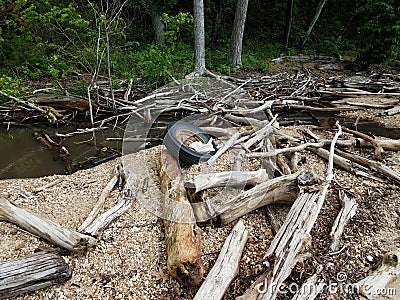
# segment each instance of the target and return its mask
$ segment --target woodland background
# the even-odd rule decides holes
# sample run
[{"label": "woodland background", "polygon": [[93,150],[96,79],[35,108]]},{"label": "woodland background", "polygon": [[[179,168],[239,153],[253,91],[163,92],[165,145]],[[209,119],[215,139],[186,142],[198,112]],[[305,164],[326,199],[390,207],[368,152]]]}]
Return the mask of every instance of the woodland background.
[{"label": "woodland background", "polygon": [[[117,78],[131,80],[137,85],[155,88],[171,80],[171,76],[179,79],[194,70],[194,30],[193,5],[199,1],[160,0],[92,1],[76,0],[72,1],[50,0],[0,0],[0,90],[8,94],[20,96],[26,92],[26,82],[32,80],[53,80],[73,74],[90,74],[89,79],[106,77],[118,88]],[[230,74],[236,72],[238,68],[262,71],[268,69],[270,60],[283,55],[296,55],[300,53],[311,55],[328,55],[350,60],[354,68],[363,69],[374,64],[392,63],[400,54],[400,2],[395,0],[307,0],[303,1],[253,0],[248,1],[241,65],[232,64],[228,54],[237,2],[232,0],[204,0],[206,58],[206,68],[219,73]],[[74,93],[86,95],[87,83],[76,83]],[[318,9],[323,8],[309,36],[307,34]]]}]

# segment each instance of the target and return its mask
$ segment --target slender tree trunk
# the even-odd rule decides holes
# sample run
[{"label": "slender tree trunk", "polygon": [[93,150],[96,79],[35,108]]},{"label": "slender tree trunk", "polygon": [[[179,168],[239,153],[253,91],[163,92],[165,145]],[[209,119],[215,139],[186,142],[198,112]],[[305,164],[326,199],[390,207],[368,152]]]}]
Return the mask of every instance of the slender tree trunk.
[{"label": "slender tree trunk", "polygon": [[225,5],[224,0],[218,0],[217,3],[218,6],[213,26],[212,33],[212,40],[211,38],[212,44],[215,44],[217,40],[220,27],[221,27],[222,19]]},{"label": "slender tree trunk", "polygon": [[304,46],[308,39],[314,26],[317,21],[324,6],[327,1],[328,0],[321,0],[317,8],[316,14],[315,14],[313,19],[309,26],[308,30],[304,39],[302,43],[301,47],[305,47]]},{"label": "slender tree trunk", "polygon": [[193,4],[194,6],[194,27],[195,49],[194,48],[195,56],[195,70],[200,76],[204,73],[206,69],[205,62],[205,40],[204,17],[204,5],[203,0],[194,0]]},{"label": "slender tree trunk", "polygon": [[164,44],[165,43],[164,34],[164,24],[162,21],[162,16],[159,14],[154,14],[152,17],[152,23],[154,35],[154,42],[160,45]]},{"label": "slender tree trunk", "polygon": [[283,44],[285,49],[287,49],[289,44],[289,39],[291,28],[292,18],[293,10],[294,0],[287,0],[286,18],[285,23],[284,35]]},{"label": "slender tree trunk", "polygon": [[238,0],[236,10],[231,39],[230,64],[237,67],[242,65],[241,55],[242,53],[242,46],[246,17],[248,4],[248,0]]}]

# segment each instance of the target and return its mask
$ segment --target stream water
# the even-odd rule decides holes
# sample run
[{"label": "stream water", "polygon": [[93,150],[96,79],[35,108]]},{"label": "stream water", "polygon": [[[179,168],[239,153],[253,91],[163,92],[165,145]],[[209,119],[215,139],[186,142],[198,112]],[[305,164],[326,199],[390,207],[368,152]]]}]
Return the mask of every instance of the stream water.
[{"label": "stream water", "polygon": [[[59,158],[44,145],[38,142],[33,133],[44,130],[53,138],[56,132],[62,133],[74,131],[73,127],[54,128],[50,127],[15,127],[8,130],[5,128],[0,128],[0,179],[14,178],[37,177],[56,174],[66,174],[64,162]],[[71,154],[71,159],[75,162],[75,167],[91,158],[101,156],[101,148],[105,146],[117,151],[121,151],[122,141],[106,141],[108,137],[117,138],[122,138],[124,134],[124,128],[113,128],[100,131],[95,133],[96,141],[97,145],[94,144],[93,135],[92,133],[77,135],[69,138],[63,143],[67,148]],[[387,127],[377,123],[373,122],[360,121],[357,127],[357,130],[379,136],[388,137],[394,139],[400,139],[400,128]],[[291,114],[284,117],[305,122],[312,122],[309,115],[303,114]],[[351,128],[355,121],[350,119],[345,120],[343,119],[340,123]]]},{"label": "stream water", "polygon": [[[0,179],[11,178],[38,177],[47,175],[60,174],[66,174],[65,166],[62,160],[58,157],[44,145],[38,142],[33,134],[44,130],[53,138],[56,132],[62,133],[74,131],[73,127],[54,128],[50,127],[15,127],[8,130],[5,128],[0,128]],[[98,155],[103,145],[113,149],[121,149],[122,141],[106,141],[106,137],[118,137],[122,138],[124,133],[123,129],[117,128],[115,129],[107,129],[103,131],[95,133],[96,141],[95,145],[92,133],[77,135],[69,138],[63,143],[71,154],[71,159],[76,163],[83,162],[93,157]]]}]

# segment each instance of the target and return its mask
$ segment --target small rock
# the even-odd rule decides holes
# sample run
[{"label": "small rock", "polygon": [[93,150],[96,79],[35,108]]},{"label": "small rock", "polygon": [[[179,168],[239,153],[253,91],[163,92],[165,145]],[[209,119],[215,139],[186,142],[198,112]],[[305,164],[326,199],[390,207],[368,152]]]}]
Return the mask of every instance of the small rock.
[{"label": "small rock", "polygon": [[371,263],[374,262],[374,258],[370,255],[367,255],[366,260],[367,258],[367,261]]}]

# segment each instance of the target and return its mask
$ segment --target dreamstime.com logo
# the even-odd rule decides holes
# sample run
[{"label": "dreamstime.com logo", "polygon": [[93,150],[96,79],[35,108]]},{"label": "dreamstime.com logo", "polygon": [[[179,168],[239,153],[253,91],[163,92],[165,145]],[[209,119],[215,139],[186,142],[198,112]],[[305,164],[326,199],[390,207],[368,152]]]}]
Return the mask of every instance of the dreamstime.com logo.
[{"label": "dreamstime.com logo", "polygon": [[[149,164],[155,166],[157,158],[152,151],[143,151],[152,134],[158,127],[161,132],[166,123],[161,121],[165,118],[164,111],[155,105],[150,105],[136,114],[132,114],[128,122],[125,130],[122,148],[124,170],[135,175],[139,182],[136,198],[143,207],[160,218],[175,222],[188,223],[202,222],[220,215],[219,205],[228,198],[233,200],[236,196],[245,197],[247,191],[239,195],[240,192],[245,190],[245,179],[243,184],[233,186],[234,178],[230,178],[225,186],[219,192],[204,198],[202,202],[193,203],[176,201],[165,196],[159,189],[158,175],[154,176],[157,172],[149,169]],[[157,94],[170,97],[179,94],[180,98],[176,107],[185,106],[186,102],[192,102],[200,93],[216,99],[224,98],[231,90],[233,95],[237,88],[230,85],[220,87],[220,83],[209,79],[192,80],[188,82],[183,80],[170,87],[165,86]],[[223,118],[209,114],[196,113],[183,118],[180,120],[202,128],[212,128],[228,132],[237,132],[237,128]],[[247,118],[249,124],[255,129],[260,129],[260,120],[269,120],[263,111],[254,112],[250,107],[249,109],[243,109],[242,117]],[[269,134],[255,144],[271,151],[275,150],[275,141],[273,135]],[[269,179],[273,178],[274,172],[273,168],[265,168]],[[173,100],[153,97],[155,102],[169,101]],[[269,186],[269,181],[264,181],[264,191],[266,192]],[[249,95],[244,93],[236,96],[242,99],[247,96],[251,100]],[[275,156],[268,158],[271,166],[274,164]],[[196,211],[205,211],[208,213],[195,215]],[[206,173],[213,173],[212,168],[208,170],[206,165]],[[249,207],[255,203],[248,203]],[[197,91],[194,95],[192,90]],[[218,92],[223,94],[217,96]],[[175,92],[166,92],[171,90]]]},{"label": "dreamstime.com logo", "polygon": [[325,292],[332,295],[337,294],[343,295],[360,294],[367,296],[394,296],[398,294],[395,288],[382,288],[368,284],[346,283],[347,279],[347,274],[344,272],[339,272],[336,276],[336,280],[327,282],[319,281],[312,284],[307,284],[300,285],[294,282],[288,284],[274,285],[270,285],[265,281],[257,285],[257,289],[260,294],[265,294],[267,293],[271,295],[276,294],[295,294],[299,293],[303,295],[316,295]]}]

